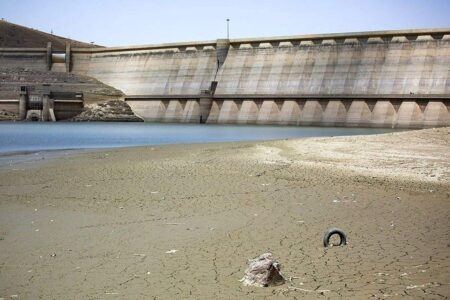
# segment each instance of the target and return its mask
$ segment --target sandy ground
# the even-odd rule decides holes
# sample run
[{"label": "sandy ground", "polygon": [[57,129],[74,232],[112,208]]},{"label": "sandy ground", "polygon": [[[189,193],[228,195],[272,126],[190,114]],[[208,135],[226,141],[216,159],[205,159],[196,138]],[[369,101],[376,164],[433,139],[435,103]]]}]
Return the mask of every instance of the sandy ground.
[{"label": "sandy ground", "polygon": [[[450,297],[450,128],[368,136],[323,138],[262,142],[146,147],[86,153],[0,168],[0,298],[41,299],[193,299],[339,298],[349,299],[388,298],[438,299]],[[290,279],[284,285],[265,288],[243,287],[239,281],[243,276],[247,260],[270,250],[281,264],[285,276]],[[323,234],[328,227],[340,227],[347,233],[349,245],[324,249],[322,245]]]}]

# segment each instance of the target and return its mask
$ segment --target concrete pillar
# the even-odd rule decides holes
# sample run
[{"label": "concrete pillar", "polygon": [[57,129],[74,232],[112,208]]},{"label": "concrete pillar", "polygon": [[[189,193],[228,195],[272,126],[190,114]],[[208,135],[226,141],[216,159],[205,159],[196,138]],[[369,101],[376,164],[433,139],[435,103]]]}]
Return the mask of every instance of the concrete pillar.
[{"label": "concrete pillar", "polygon": [[423,127],[423,114],[417,102],[413,101],[403,101],[400,106],[398,110],[397,121],[397,127],[402,128],[419,128]]},{"label": "concrete pillar", "polygon": [[323,110],[321,104],[316,100],[307,100],[304,106],[302,111],[301,111],[299,124],[302,125],[320,125],[320,123],[322,119]]},{"label": "concrete pillar", "polygon": [[211,110],[212,102],[212,98],[210,97],[201,97],[199,101],[200,110],[199,123],[206,123],[206,120],[207,122]]},{"label": "concrete pillar", "polygon": [[211,110],[212,101],[212,97],[217,84],[216,82],[213,87],[213,84],[209,90],[203,90],[201,93],[199,102],[200,106],[199,119],[199,123],[206,123],[207,119],[208,121],[209,113]]},{"label": "concrete pillar", "polygon": [[188,123],[198,123],[200,119],[200,111],[199,102],[196,100],[187,100],[182,116],[181,122]]},{"label": "concrete pillar", "polygon": [[347,112],[345,107],[341,100],[330,100],[327,105],[325,110],[323,113],[321,123],[322,121],[322,126],[344,126],[346,121],[347,116]]},{"label": "concrete pillar", "polygon": [[240,124],[255,124],[257,120],[259,112],[258,106],[256,104],[254,100],[244,100],[242,103],[237,119],[237,123]]},{"label": "concrete pillar", "polygon": [[279,114],[279,124],[282,125],[298,125],[298,124],[300,117],[301,112],[300,107],[296,101],[294,100],[285,100],[283,103],[282,107]]},{"label": "concrete pillar", "polygon": [[376,101],[376,103],[372,112],[371,127],[390,127],[394,128],[397,118],[397,113],[394,107],[390,101],[382,100]]},{"label": "concrete pillar", "polygon": [[423,124],[425,127],[440,126],[450,126],[450,113],[444,103],[440,101],[430,101],[427,105],[424,112],[424,117]]},{"label": "concrete pillar", "polygon": [[237,119],[239,113],[239,109],[238,106],[234,100],[224,100],[218,117],[218,123],[235,123]]},{"label": "concrete pillar", "polygon": [[181,122],[184,108],[183,107],[180,100],[170,100],[169,104],[166,110],[165,115],[163,122],[170,122],[174,123]]},{"label": "concrete pillar", "polygon": [[52,62],[52,44],[53,43],[49,42],[47,44],[47,53],[46,57],[47,67],[48,70],[51,70]]},{"label": "concrete pillar", "polygon": [[65,61],[66,71],[67,73],[70,72],[71,60],[71,48],[70,43],[67,43],[66,46]]},{"label": "concrete pillar", "polygon": [[226,59],[228,52],[230,43],[229,39],[217,39],[216,42],[216,52],[217,62],[218,64],[217,69],[219,69],[224,63]]},{"label": "concrete pillar", "polygon": [[259,124],[276,124],[278,120],[280,111],[279,110],[278,106],[275,102],[274,100],[265,100],[262,105],[259,112],[257,122]]},{"label": "concrete pillar", "polygon": [[210,110],[206,123],[214,124],[218,123],[218,119],[220,114],[220,106],[218,101],[213,100],[211,106]]},{"label": "concrete pillar", "polygon": [[27,103],[28,93],[26,89],[26,87],[22,87],[21,89],[19,101],[19,118],[20,120],[24,120],[26,119],[27,111]]},{"label": "concrete pillar", "polygon": [[346,121],[346,125],[349,126],[355,126],[353,127],[360,126],[369,126],[372,116],[372,114],[368,105],[365,101],[361,100],[354,100],[351,104],[347,113]]},{"label": "concrete pillar", "polygon": [[49,94],[43,94],[42,101],[43,101],[42,116],[41,114],[42,120],[43,121],[49,121],[50,117],[50,99]]},{"label": "concrete pillar", "polygon": [[49,98],[49,102],[48,100],[49,106],[49,121],[51,121],[55,122],[56,120],[55,114],[54,111],[54,99]]}]

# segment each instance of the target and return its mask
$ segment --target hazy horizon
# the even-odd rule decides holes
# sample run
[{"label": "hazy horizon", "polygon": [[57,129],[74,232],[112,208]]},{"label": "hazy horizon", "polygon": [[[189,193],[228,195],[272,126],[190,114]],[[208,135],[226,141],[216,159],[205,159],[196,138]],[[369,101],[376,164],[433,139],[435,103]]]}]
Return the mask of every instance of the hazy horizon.
[{"label": "hazy horizon", "polygon": [[112,46],[208,40],[226,37],[227,33],[226,19],[230,18],[230,38],[237,38],[349,32],[450,27],[450,1],[440,0],[428,1],[424,0],[372,1],[357,1],[353,0],[339,1],[326,0],[320,1],[307,0],[303,1],[281,0],[275,2],[266,0],[254,1],[242,1],[232,0],[218,3],[202,0],[184,1],[180,0],[166,1],[145,1],[131,0],[124,3],[117,0],[84,0],[67,2],[51,0],[28,0],[22,1],[0,0],[0,17],[7,21],[57,35],[85,42],[94,42],[99,45]]}]

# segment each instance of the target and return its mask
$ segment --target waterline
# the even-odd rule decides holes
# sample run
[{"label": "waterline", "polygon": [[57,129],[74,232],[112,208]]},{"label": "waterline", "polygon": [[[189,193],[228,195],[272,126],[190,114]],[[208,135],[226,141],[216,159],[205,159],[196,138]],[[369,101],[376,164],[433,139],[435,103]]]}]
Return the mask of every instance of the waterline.
[{"label": "waterline", "polygon": [[397,131],[392,129],[319,127],[314,127],[227,125],[177,124],[133,123],[18,123],[7,122],[9,123],[0,123],[0,154],[16,152],[33,152],[47,150],[86,149],[94,149],[168,144],[183,144],[225,142],[267,140],[309,137],[317,137],[376,134]]}]

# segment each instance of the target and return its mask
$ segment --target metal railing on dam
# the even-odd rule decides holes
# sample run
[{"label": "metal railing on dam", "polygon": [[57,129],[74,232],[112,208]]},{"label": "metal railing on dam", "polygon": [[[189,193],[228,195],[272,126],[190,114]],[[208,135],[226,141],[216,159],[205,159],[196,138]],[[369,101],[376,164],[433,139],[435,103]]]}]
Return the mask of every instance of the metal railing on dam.
[{"label": "metal railing on dam", "polygon": [[329,34],[226,40],[108,48],[80,48],[66,49],[64,61],[60,56],[54,56],[51,49],[0,49],[0,63],[7,65],[25,65],[29,67],[71,72],[91,76],[122,91],[127,95],[126,100],[135,112],[147,121],[166,122],[186,122],[347,126],[392,127],[418,128],[432,126],[450,126],[450,28]]}]

